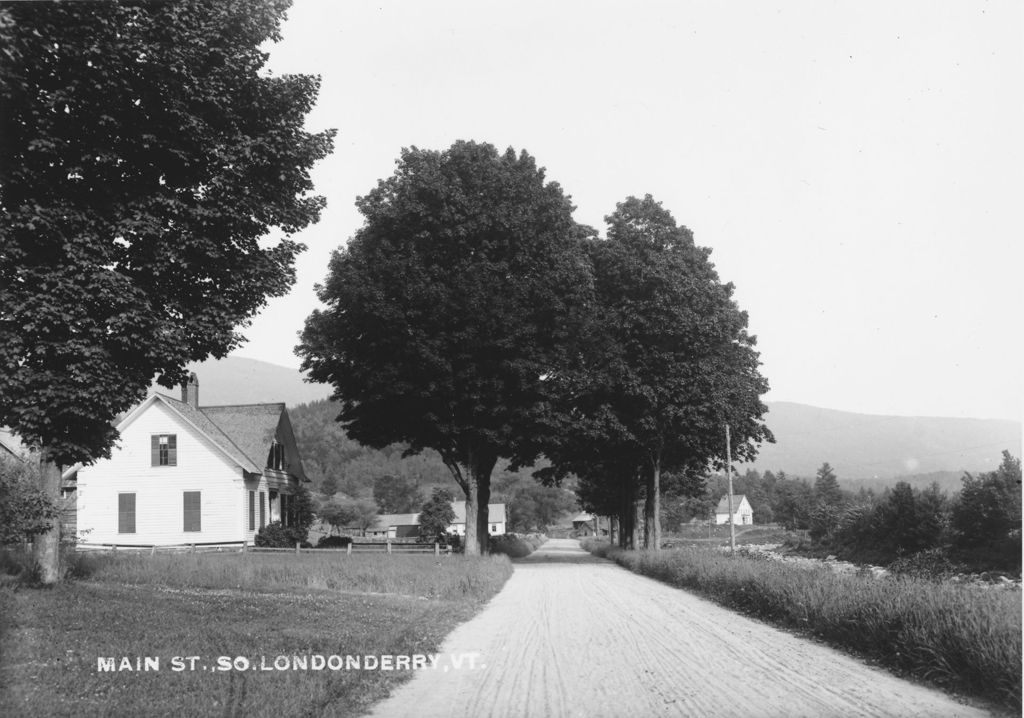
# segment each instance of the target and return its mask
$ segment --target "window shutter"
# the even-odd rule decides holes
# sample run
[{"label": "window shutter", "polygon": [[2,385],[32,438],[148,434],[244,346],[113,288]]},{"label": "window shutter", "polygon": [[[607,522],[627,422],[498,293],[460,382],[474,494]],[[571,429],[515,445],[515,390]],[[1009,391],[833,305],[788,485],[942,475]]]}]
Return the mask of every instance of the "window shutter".
[{"label": "window shutter", "polygon": [[183,493],[183,509],[184,523],[183,530],[186,532],[197,532],[201,531],[201,492],[197,491],[187,491]]},{"label": "window shutter", "polygon": [[160,446],[159,441],[160,437],[154,434],[151,438],[151,466],[160,466],[160,458],[159,454]]},{"label": "window shutter", "polygon": [[266,511],[265,492],[260,491],[259,496],[260,527],[261,529],[266,526]]},{"label": "window shutter", "polygon": [[176,466],[176,435],[168,435],[168,457],[167,466]]},{"label": "window shutter", "polygon": [[136,529],[135,513],[136,513],[136,493],[118,493],[118,533],[135,533]]},{"label": "window shutter", "polygon": [[255,491],[249,491],[249,509],[248,513],[249,525],[249,531],[255,531]]}]

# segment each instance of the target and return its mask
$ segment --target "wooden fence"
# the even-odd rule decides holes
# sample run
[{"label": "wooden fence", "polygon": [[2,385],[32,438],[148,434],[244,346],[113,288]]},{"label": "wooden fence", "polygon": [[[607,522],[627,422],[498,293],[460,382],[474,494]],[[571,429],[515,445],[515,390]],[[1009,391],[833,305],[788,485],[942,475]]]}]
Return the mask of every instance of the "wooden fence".
[{"label": "wooden fence", "polygon": [[159,553],[281,553],[308,554],[343,554],[350,555],[354,553],[395,554],[424,554],[437,556],[452,554],[451,546],[442,546],[437,543],[431,544],[396,542],[381,542],[350,543],[344,548],[303,548],[297,543],[294,548],[280,548],[252,546],[241,542],[214,544],[145,545],[135,544],[95,544],[79,543],[74,547],[77,551],[100,552],[115,552],[148,553],[152,555]]}]

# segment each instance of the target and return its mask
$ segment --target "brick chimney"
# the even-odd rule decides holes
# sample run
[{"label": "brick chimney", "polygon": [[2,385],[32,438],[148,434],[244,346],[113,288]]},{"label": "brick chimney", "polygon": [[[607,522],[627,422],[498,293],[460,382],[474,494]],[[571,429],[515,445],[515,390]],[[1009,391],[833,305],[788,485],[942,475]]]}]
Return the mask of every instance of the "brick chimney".
[{"label": "brick chimney", "polygon": [[183,384],[181,390],[181,398],[182,402],[188,404],[194,408],[198,408],[198,392],[199,388],[197,376],[194,372],[189,374],[188,382]]}]

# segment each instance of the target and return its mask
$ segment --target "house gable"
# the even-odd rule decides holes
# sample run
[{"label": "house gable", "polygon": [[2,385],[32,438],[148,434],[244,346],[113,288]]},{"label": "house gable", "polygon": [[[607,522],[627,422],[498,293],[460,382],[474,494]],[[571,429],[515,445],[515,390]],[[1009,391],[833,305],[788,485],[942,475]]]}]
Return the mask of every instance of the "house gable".
[{"label": "house gable", "polygon": [[[212,439],[164,401],[147,401],[142,409],[122,425],[119,446],[109,457],[77,471],[77,529],[84,542],[94,544],[153,545],[241,541],[242,472],[235,461]],[[153,439],[160,436],[174,437],[176,459],[173,465],[154,462]],[[126,514],[129,506],[131,523]]]}]

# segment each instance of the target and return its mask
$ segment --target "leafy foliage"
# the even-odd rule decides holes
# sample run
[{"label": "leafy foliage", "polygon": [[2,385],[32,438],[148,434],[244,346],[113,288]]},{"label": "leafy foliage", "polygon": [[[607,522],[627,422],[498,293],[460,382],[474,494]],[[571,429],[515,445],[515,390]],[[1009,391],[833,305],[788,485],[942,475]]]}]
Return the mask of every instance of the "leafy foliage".
[{"label": "leafy foliage", "polygon": [[434,542],[447,543],[447,529],[455,519],[455,513],[451,505],[454,498],[451,492],[442,488],[435,488],[431,496],[423,506],[419,515],[419,540],[425,542]]},{"label": "leafy foliage", "polygon": [[769,388],[760,373],[754,338],[747,333],[747,316],[734,304],[732,284],[722,284],[708,258],[711,250],[695,245],[690,229],[678,225],[670,213],[650,196],[626,198],[607,219],[607,239],[587,243],[595,280],[595,293],[581,365],[559,377],[567,420],[549,433],[544,450],[555,466],[552,474],[577,473],[586,507],[619,515],[623,523],[630,523],[633,502],[641,492],[646,496],[646,544],[660,546],[660,472],[670,470],[696,482],[709,464],[725,464],[724,426],[730,425],[735,440],[734,455],[741,459],[754,457],[758,443],[772,438],[762,419],[766,409],[760,398]]},{"label": "leafy foliage", "polygon": [[381,512],[395,514],[415,512],[423,503],[423,496],[417,484],[407,478],[390,475],[383,475],[373,479],[373,498]]},{"label": "leafy foliage", "polygon": [[1004,451],[1002,463],[997,470],[976,477],[966,474],[963,479],[963,487],[957,500],[952,509],[951,519],[955,546],[959,549],[972,552],[989,552],[1005,561],[1015,561],[1019,569],[1021,558],[1021,523],[1022,519],[1021,484],[1022,473],[1021,460]]},{"label": "leafy foliage", "polygon": [[289,526],[283,526],[280,521],[274,521],[261,528],[257,533],[254,540],[255,545],[259,547],[284,548],[291,548],[298,544],[308,547],[306,540],[306,533]]},{"label": "leafy foliage", "polygon": [[307,540],[309,530],[315,520],[314,502],[311,494],[304,484],[300,483],[292,495],[288,510],[288,527],[301,543]]},{"label": "leafy foliage", "polygon": [[339,418],[351,438],[378,449],[402,441],[413,454],[429,447],[437,451],[477,512],[467,523],[467,550],[486,551],[486,516],[491,472],[500,455],[529,463],[537,455],[517,439],[533,430],[536,410],[545,398],[545,379],[567,350],[566,337],[582,304],[578,298],[589,282],[579,243],[582,231],[571,218],[572,206],[558,185],[547,181],[531,156],[510,150],[500,155],[492,145],[460,141],[444,152],[404,149],[394,174],[356,202],[366,222],[345,247],[332,256],[329,275],[318,296],[328,307],[309,316],[298,350],[312,379],[331,384],[343,408]]},{"label": "leafy foliage", "polygon": [[[227,354],[243,340],[236,331],[273,296],[283,295],[294,281],[294,259],[303,247],[290,236],[318,219],[324,199],[311,196],[310,167],[331,150],[332,132],[309,134],[302,125],[317,96],[319,79],[301,74],[278,77],[260,74],[266,58],[263,43],[277,39],[288,0],[219,3],[185,0],[172,3],[18,3],[7,7],[0,40],[0,248],[0,420],[29,442],[40,444],[49,459],[63,465],[107,456],[116,436],[111,420],[141,399],[155,374],[167,388],[183,381],[186,362]],[[276,227],[285,235],[274,243],[263,240]]]},{"label": "leafy foliage", "polygon": [[363,533],[375,523],[378,512],[376,504],[366,498],[349,498],[334,496],[321,504],[317,512],[319,518],[330,525],[336,530],[355,529]]},{"label": "leafy foliage", "polygon": [[38,467],[21,461],[2,452],[0,456],[0,545],[24,541],[51,528],[59,517],[60,509],[54,500],[38,488]]}]

